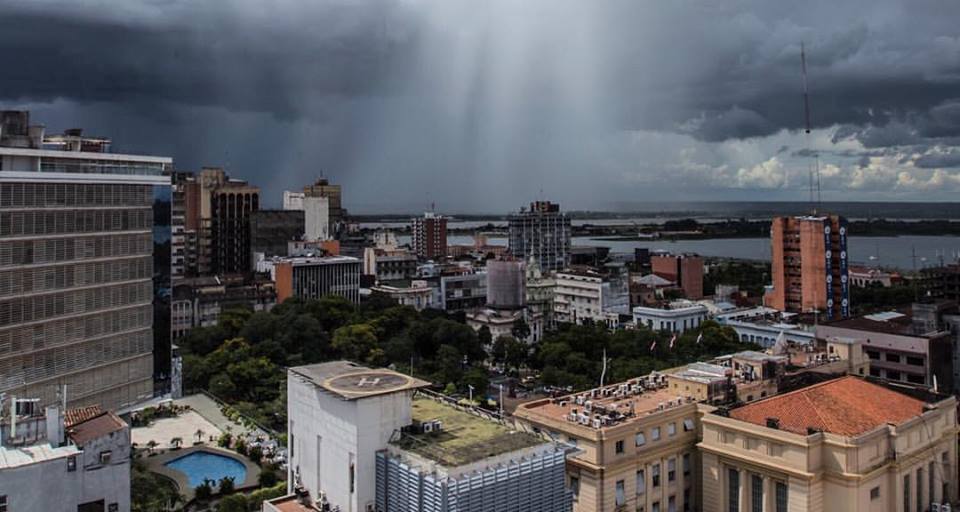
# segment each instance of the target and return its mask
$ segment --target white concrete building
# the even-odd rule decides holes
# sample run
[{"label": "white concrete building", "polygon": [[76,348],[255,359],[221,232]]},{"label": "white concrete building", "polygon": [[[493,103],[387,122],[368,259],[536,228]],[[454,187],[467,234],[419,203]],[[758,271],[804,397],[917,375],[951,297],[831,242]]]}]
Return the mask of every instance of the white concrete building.
[{"label": "white concrete building", "polygon": [[555,283],[553,303],[554,321],[581,324],[588,320],[602,323],[606,323],[609,316],[604,313],[603,302],[603,281],[600,275],[591,271],[566,270],[555,273]]},{"label": "white concrete building", "polygon": [[372,510],[375,502],[376,452],[385,449],[395,431],[412,423],[410,406],[414,390],[429,383],[393,371],[380,369],[374,370],[344,361],[336,361],[288,369],[288,451],[289,459],[288,492],[293,493],[299,490],[308,494],[312,503],[319,503],[324,499],[333,507],[340,507],[341,512],[364,512]]},{"label": "white concrete building", "polygon": [[130,439],[129,428],[115,413],[102,411],[98,406],[68,412],[66,422],[57,407],[48,407],[45,415],[18,418],[17,437],[11,436],[10,422],[2,426],[4,441],[0,448],[0,511],[79,511],[129,512],[131,508],[130,497]]},{"label": "white concrete building", "polygon": [[696,328],[707,319],[708,311],[705,305],[686,300],[673,301],[666,308],[659,308],[640,306],[633,308],[634,323],[639,326],[644,326],[655,331],[668,331],[678,333],[682,333],[687,330]]},{"label": "white concrete building", "polygon": [[328,197],[304,197],[303,201],[305,236],[305,240],[329,240],[331,237],[330,224],[330,201]]},{"label": "white concrete building", "polygon": [[304,202],[305,194],[301,192],[283,191],[283,210],[304,210]]},{"label": "white concrete building", "polygon": [[425,280],[414,280],[406,287],[387,285],[382,284],[371,287],[370,290],[372,294],[380,294],[388,297],[394,300],[400,305],[413,307],[418,311],[428,308],[434,308],[434,291]]}]

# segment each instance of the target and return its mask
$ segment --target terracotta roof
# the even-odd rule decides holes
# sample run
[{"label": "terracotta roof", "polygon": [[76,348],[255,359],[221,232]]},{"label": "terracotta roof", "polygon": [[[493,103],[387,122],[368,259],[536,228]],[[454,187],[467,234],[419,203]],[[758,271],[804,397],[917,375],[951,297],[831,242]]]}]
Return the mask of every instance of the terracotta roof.
[{"label": "terracotta roof", "polygon": [[81,446],[94,439],[100,438],[121,430],[127,428],[127,424],[114,413],[108,411],[89,419],[75,425],[67,431],[67,435],[76,445]]},{"label": "terracotta roof", "polygon": [[100,405],[91,406],[73,409],[68,409],[65,414],[65,428],[69,428],[75,425],[104,413]]},{"label": "terracotta roof", "polygon": [[808,427],[839,435],[856,436],[886,424],[900,424],[923,413],[925,402],[853,376],[847,376],[811,386],[750,404],[730,411],[730,418],[765,426],[767,418],[778,418],[781,430],[807,436]]}]

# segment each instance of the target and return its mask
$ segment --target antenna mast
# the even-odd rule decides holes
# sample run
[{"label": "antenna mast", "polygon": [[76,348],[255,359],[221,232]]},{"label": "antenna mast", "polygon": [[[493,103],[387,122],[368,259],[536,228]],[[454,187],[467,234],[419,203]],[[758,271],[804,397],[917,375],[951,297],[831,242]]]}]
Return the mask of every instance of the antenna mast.
[{"label": "antenna mast", "polygon": [[[807,148],[808,152],[811,152],[810,141],[811,128],[809,99],[805,52],[805,45],[801,40],[801,57],[802,77],[804,112],[805,135]],[[815,162],[815,166],[811,166],[809,173],[810,195],[810,200],[815,215],[821,203],[821,188],[819,166],[819,155],[814,152]],[[814,204],[814,171],[816,175],[816,201]]]}]

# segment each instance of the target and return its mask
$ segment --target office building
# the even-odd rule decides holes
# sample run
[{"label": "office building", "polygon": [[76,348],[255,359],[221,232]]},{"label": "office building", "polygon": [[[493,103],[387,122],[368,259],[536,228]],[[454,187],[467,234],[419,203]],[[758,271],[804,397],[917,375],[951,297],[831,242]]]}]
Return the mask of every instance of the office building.
[{"label": "office building", "polygon": [[634,323],[638,326],[644,326],[651,330],[679,333],[698,328],[708,317],[708,310],[704,305],[687,300],[678,300],[656,307],[639,306],[633,308]]},{"label": "office building", "polygon": [[564,397],[540,399],[520,405],[514,415],[559,440],[575,446],[578,450],[567,459],[567,483],[573,494],[573,512],[604,512],[620,510],[668,511],[699,510],[697,482],[697,403],[671,389],[662,375],[651,375]]},{"label": "office building", "polygon": [[443,309],[449,312],[458,311],[464,311],[485,306],[487,294],[487,277],[485,272],[475,272],[471,270],[463,271],[440,276],[440,303]]},{"label": "office building", "polygon": [[70,386],[69,406],[100,404],[109,409],[120,409],[153,397],[155,376],[162,382],[170,371],[169,295],[171,262],[170,255],[170,158],[109,153],[110,139],[83,136],[80,130],[69,130],[65,135],[45,137],[43,126],[30,126],[28,112],[0,112],[0,392],[38,398],[42,405],[55,403],[58,385]]},{"label": "office building", "polygon": [[428,260],[441,259],[447,256],[447,218],[432,212],[427,212],[421,217],[413,218],[411,222],[411,238],[413,251],[419,258]]},{"label": "office building", "polygon": [[765,296],[765,305],[784,311],[799,313],[812,313],[827,321],[850,317],[846,219],[838,216],[802,216],[798,217],[780,217],[773,219],[771,229],[772,259],[772,288]]},{"label": "office building", "polygon": [[571,241],[571,225],[569,217],[561,213],[559,204],[543,201],[535,201],[530,204],[529,210],[523,209],[519,212],[511,214],[508,218],[509,232],[509,249],[512,256],[526,261],[532,257],[536,259],[542,270],[561,270],[570,265]]},{"label": "office building", "polygon": [[956,499],[957,403],[954,397],[911,391],[899,386],[884,386],[849,375],[731,409],[717,409],[701,404],[702,441],[698,444],[702,454],[702,511],[707,512],[747,511],[893,511],[918,512],[930,510],[931,504],[949,502]]},{"label": "office building", "polygon": [[264,511],[342,510],[416,512],[515,510],[542,512],[569,512],[571,495],[563,483],[566,448],[529,433],[519,432],[485,412],[458,405],[442,396],[416,391],[429,383],[390,370],[365,368],[349,362],[337,361],[288,369],[289,420],[289,496],[265,502]]},{"label": "office building", "polygon": [[364,275],[374,276],[375,282],[382,282],[404,280],[408,280],[416,276],[418,259],[416,255],[408,251],[396,249],[390,250],[379,249],[375,247],[368,247],[364,249],[363,256]]},{"label": "office building", "polygon": [[600,323],[612,328],[619,326],[619,314],[606,311],[603,304],[604,290],[603,277],[598,273],[591,270],[568,269],[564,271],[556,272],[554,276],[553,307],[553,321],[558,322],[580,324],[587,322]]},{"label": "office building", "polygon": [[56,406],[18,417],[14,428],[9,421],[0,426],[0,509],[12,511],[24,510],[49,511],[75,511],[82,512],[105,511],[127,512],[131,511],[131,444],[129,428],[115,413],[94,406],[68,411],[65,416]]},{"label": "office building", "polygon": [[359,303],[359,289],[361,269],[361,261],[355,258],[343,256],[332,256],[328,257],[299,257],[277,258],[262,261],[258,264],[263,271],[269,272],[276,286],[277,304],[291,297],[314,299],[329,295],[339,295],[354,303]]},{"label": "office building", "polygon": [[937,327],[918,324],[912,313],[894,312],[883,312],[816,325],[816,337],[820,339],[841,338],[861,340],[865,351],[870,360],[870,375],[885,380],[929,387],[933,387],[935,379],[940,390],[951,391],[954,385],[954,361],[953,334]]},{"label": "office building", "polygon": [[698,300],[703,298],[703,278],[704,270],[703,259],[697,254],[681,254],[677,255],[660,253],[650,256],[650,261],[652,273],[663,278],[673,282],[680,287],[687,299]]},{"label": "office building", "polygon": [[259,210],[251,213],[250,218],[250,240],[252,260],[255,264],[260,255],[267,258],[275,256],[289,256],[289,242],[303,240],[305,231],[305,212],[300,210]]},{"label": "office building", "polygon": [[200,171],[199,179],[201,186],[201,275],[218,275],[250,272],[253,267],[250,234],[250,219],[253,212],[259,210],[259,188],[250,185],[244,181],[230,178],[222,168],[205,168]]}]

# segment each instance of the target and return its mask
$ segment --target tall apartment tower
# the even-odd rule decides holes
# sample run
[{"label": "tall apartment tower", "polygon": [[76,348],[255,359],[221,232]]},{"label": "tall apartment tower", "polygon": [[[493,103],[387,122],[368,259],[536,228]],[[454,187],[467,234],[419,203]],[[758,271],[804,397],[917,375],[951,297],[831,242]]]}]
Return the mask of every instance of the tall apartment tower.
[{"label": "tall apartment tower", "polygon": [[686,298],[693,300],[703,299],[703,278],[704,268],[702,256],[694,254],[655,254],[650,257],[650,264],[653,273],[660,277],[672,281],[681,287]]},{"label": "tall apartment tower", "polygon": [[412,219],[412,239],[413,251],[420,259],[435,259],[445,257],[447,253],[447,218],[432,212],[427,212],[423,216]]},{"label": "tall apartment tower", "polygon": [[252,269],[250,231],[250,216],[252,212],[259,210],[259,188],[250,185],[244,181],[230,178],[222,168],[207,167],[202,169],[199,175],[200,189],[200,220],[201,228],[199,248],[199,270],[201,275],[218,275],[248,272]]},{"label": "tall apartment tower", "polygon": [[768,291],[765,300],[767,305],[783,311],[817,313],[824,321],[850,317],[847,246],[847,224],[845,218],[837,216],[801,216],[797,217],[780,217],[773,219],[771,229],[772,257],[772,290]]},{"label": "tall apartment tower", "polygon": [[153,397],[155,376],[162,378],[170,372],[169,292],[170,286],[170,158],[109,153],[110,139],[83,136],[78,128],[61,135],[44,137],[44,127],[29,125],[29,112],[0,111],[0,393],[39,399],[42,405],[59,404],[58,389],[66,385],[68,407],[98,404],[107,409],[120,409]]},{"label": "tall apartment tower", "polygon": [[510,215],[508,219],[509,227],[509,250],[516,257],[525,261],[532,257],[536,259],[542,270],[560,270],[570,265],[571,232],[571,223],[569,217],[561,213],[559,204],[546,201],[530,202],[530,208]]},{"label": "tall apartment tower", "polygon": [[171,241],[172,277],[175,282],[186,278],[199,276],[199,254],[201,225],[200,214],[201,186],[192,172],[174,172],[171,177],[172,185],[172,237]]}]

